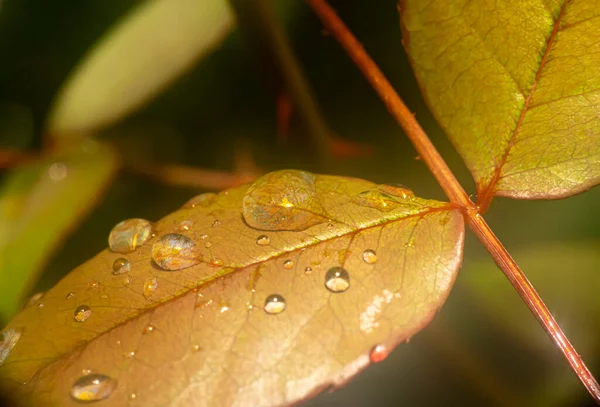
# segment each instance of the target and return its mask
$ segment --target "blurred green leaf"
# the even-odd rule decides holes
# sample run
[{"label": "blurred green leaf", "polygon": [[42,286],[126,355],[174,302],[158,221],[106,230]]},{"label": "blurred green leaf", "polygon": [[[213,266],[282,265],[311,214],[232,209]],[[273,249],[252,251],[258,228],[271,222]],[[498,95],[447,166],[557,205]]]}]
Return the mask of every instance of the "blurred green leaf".
[{"label": "blurred green leaf", "polygon": [[95,143],[87,143],[84,147],[57,153],[41,161],[18,168],[8,175],[0,189],[0,320],[6,320],[15,313],[36,280],[39,272],[49,257],[65,236],[99,200],[105,187],[117,169],[117,156],[112,150]]},{"label": "blurred green leaf", "polygon": [[57,98],[48,122],[48,132],[59,141],[80,136],[82,132],[92,131],[111,124],[127,115],[161,91],[173,80],[189,68],[203,55],[209,52],[222,41],[233,25],[233,17],[227,2],[222,0],[152,0],[141,4],[106,34],[72,74]]}]

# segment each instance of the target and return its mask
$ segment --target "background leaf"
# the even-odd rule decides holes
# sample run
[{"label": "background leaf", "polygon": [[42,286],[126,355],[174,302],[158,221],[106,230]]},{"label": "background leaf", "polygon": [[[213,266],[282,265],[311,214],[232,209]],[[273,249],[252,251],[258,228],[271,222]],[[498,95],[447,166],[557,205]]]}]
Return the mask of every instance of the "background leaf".
[{"label": "background leaf", "polygon": [[[383,359],[399,342],[406,340],[428,323],[448,295],[461,261],[464,223],[460,212],[443,203],[416,198],[405,189],[340,177],[315,176],[313,197],[308,207],[297,201],[291,207],[292,197],[300,197],[298,180],[283,184],[279,172],[257,181],[252,193],[269,192],[278,199],[270,210],[290,209],[284,216],[297,214],[296,210],[314,208],[316,198],[329,219],[299,231],[260,231],[247,227],[241,216],[242,200],[249,186],[198,197],[155,225],[155,237],[136,251],[126,254],[104,251],[66,277],[40,300],[44,307],[28,307],[2,331],[23,333],[0,369],[5,391],[19,391],[18,402],[26,404],[77,405],[69,396],[73,384],[87,369],[119,381],[110,397],[111,405],[126,405],[131,397],[147,406],[170,404],[229,405],[233,404],[276,405],[298,401],[330,385],[339,386],[368,365],[370,356],[375,360]],[[195,243],[193,250],[202,263],[176,271],[164,271],[169,252],[173,261],[185,261],[182,255],[167,249],[158,257],[157,247],[167,233],[180,233]],[[342,285],[344,292],[333,292],[328,280],[332,268],[341,266],[348,271],[350,287]],[[269,316],[269,297],[280,295],[286,310]],[[123,257],[130,263],[130,271],[114,275],[113,262]],[[245,218],[251,217],[252,207],[244,209]],[[85,322],[75,321],[82,314]]]},{"label": "background leaf", "polygon": [[223,40],[233,24],[233,16],[226,1],[218,0],[205,1],[185,0],[153,0],[142,3],[111,30],[72,74],[55,103],[48,124],[48,131],[59,138],[72,137],[109,125],[131,112],[162,90],[174,79],[190,68],[197,59],[211,50]]},{"label": "background leaf", "polygon": [[41,161],[19,167],[7,176],[0,190],[0,319],[6,321],[14,314],[23,303],[25,295],[37,281],[37,277],[49,257],[65,237],[100,199],[104,187],[109,183],[117,168],[117,159],[113,151],[96,143],[89,142],[84,147],[50,155]]},{"label": "background leaf", "polygon": [[597,4],[593,1],[532,1],[471,2],[463,0],[449,2],[442,0],[424,3],[417,0],[404,0],[401,7],[405,47],[411,58],[415,73],[432,110],[472,172],[478,187],[479,200],[486,206],[494,194],[516,198],[560,198],[584,191],[600,181],[600,118],[598,111],[600,92],[600,48]]}]

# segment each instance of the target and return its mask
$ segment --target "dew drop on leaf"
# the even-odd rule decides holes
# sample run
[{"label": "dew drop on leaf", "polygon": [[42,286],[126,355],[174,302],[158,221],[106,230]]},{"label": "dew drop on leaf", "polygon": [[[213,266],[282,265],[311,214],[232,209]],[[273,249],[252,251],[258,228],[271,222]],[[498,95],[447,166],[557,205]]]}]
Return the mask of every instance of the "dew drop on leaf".
[{"label": "dew drop on leaf", "polygon": [[152,245],[152,258],[157,265],[164,270],[174,271],[183,269],[200,263],[201,258],[196,245],[190,238],[180,234],[171,233],[163,236]]},{"label": "dew drop on leaf", "polygon": [[258,245],[265,246],[270,244],[270,238],[266,235],[261,235],[257,238],[256,242]]},{"label": "dew drop on leaf", "polygon": [[214,267],[218,267],[223,266],[224,263],[223,260],[222,260],[218,258],[213,258],[209,261],[211,262],[208,264]]},{"label": "dew drop on leaf", "polygon": [[112,274],[117,275],[126,273],[130,271],[131,267],[130,261],[125,258],[118,258],[113,262],[112,269]]},{"label": "dew drop on leaf", "polygon": [[108,241],[110,249],[115,252],[122,253],[127,253],[135,251],[138,246],[140,246],[152,236],[152,224],[144,219],[135,218],[125,220],[117,224],[110,232]]},{"label": "dew drop on leaf", "polygon": [[283,267],[284,269],[289,270],[293,268],[294,264],[292,260],[286,260],[285,262],[284,260]]},{"label": "dew drop on leaf", "polygon": [[215,200],[217,196],[215,193],[203,193],[192,198],[184,204],[184,208],[207,207],[209,207]]},{"label": "dew drop on leaf", "polygon": [[384,194],[398,198],[403,199],[409,199],[414,197],[413,191],[401,185],[394,185],[384,184],[379,186],[379,191]]},{"label": "dew drop on leaf", "polygon": [[196,352],[200,351],[201,347],[198,345],[196,344],[192,346],[192,350],[195,352]]},{"label": "dew drop on leaf", "polygon": [[36,304],[36,302],[38,307],[43,307],[43,303],[39,303],[37,302],[44,296],[45,292],[39,292],[32,295],[27,302],[23,305],[22,309],[25,309]]},{"label": "dew drop on leaf", "polygon": [[156,278],[148,278],[144,283],[143,290],[143,294],[146,299],[150,300],[152,296],[156,291],[158,287],[158,283]]},{"label": "dew drop on leaf", "polygon": [[4,331],[0,337],[0,367],[9,356],[12,350],[17,343],[20,338],[22,334],[22,330],[13,329],[9,329],[11,330]]},{"label": "dew drop on leaf", "polygon": [[66,297],[64,298],[69,299],[75,296],[75,293],[73,292],[69,292],[66,296]]},{"label": "dew drop on leaf", "polygon": [[377,255],[376,255],[375,251],[371,250],[372,249],[368,249],[363,252],[362,257],[363,261],[368,264],[372,264],[376,263],[377,259]]},{"label": "dew drop on leaf", "polygon": [[80,305],[75,309],[74,313],[74,317],[75,321],[79,322],[83,322],[85,321],[91,316],[92,312],[91,308],[87,305]]},{"label": "dew drop on leaf", "polygon": [[376,363],[383,361],[389,355],[389,351],[387,347],[386,346],[382,344],[378,344],[371,349],[370,354],[370,358],[371,362]]},{"label": "dew drop on leaf", "polygon": [[219,219],[215,220],[212,224],[212,227],[217,227],[221,226],[222,223],[221,220],[217,220]]},{"label": "dew drop on leaf", "polygon": [[269,314],[278,314],[284,311],[286,307],[286,305],[284,297],[278,294],[271,294],[266,298],[264,308],[265,312]]},{"label": "dew drop on leaf", "polygon": [[181,221],[178,226],[178,230],[182,231],[186,231],[190,230],[193,226],[194,225],[193,221],[189,220],[183,220],[185,221]]},{"label": "dew drop on leaf", "polygon": [[306,275],[310,275],[312,272],[313,271],[311,267],[306,267],[304,271],[304,272]]},{"label": "dew drop on leaf", "polygon": [[329,269],[325,275],[325,285],[329,291],[336,293],[340,293],[346,291],[350,286],[350,277],[348,273],[344,268],[340,267],[334,267]]},{"label": "dew drop on leaf", "polygon": [[266,174],[255,181],[248,189],[243,199],[243,215],[247,224],[255,229],[279,231],[280,230],[299,231],[326,221],[328,217],[317,196],[316,192],[314,175],[308,172],[293,170],[283,170]]},{"label": "dew drop on leaf", "polygon": [[102,374],[92,373],[81,377],[74,382],[71,388],[70,394],[72,398],[78,401],[87,402],[103,400],[109,397],[117,387],[117,381],[114,379]]},{"label": "dew drop on leaf", "polygon": [[143,334],[148,334],[154,331],[154,326],[150,325],[146,326],[143,330]]}]

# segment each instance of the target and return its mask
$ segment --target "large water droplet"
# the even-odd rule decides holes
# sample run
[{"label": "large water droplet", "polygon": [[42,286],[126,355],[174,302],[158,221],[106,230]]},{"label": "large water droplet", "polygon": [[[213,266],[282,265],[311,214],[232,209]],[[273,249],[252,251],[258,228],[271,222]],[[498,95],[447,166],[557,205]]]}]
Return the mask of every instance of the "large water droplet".
[{"label": "large water droplet", "polygon": [[265,246],[270,244],[270,238],[266,235],[261,235],[257,238],[256,242],[258,245]]},{"label": "large water droplet", "polygon": [[292,260],[286,260],[285,262],[284,260],[283,267],[284,269],[289,270],[293,268],[294,264]]},{"label": "large water droplet", "polygon": [[102,374],[95,373],[91,373],[81,377],[74,382],[71,388],[70,394],[72,398],[78,401],[87,402],[103,400],[109,397],[117,387],[117,381],[114,379]]},{"label": "large water droplet", "polygon": [[344,268],[340,267],[334,267],[329,269],[325,275],[325,285],[329,291],[336,293],[345,292],[350,286],[350,277],[348,273]]},{"label": "large water droplet", "polygon": [[377,255],[376,255],[375,251],[371,250],[372,249],[368,249],[364,251],[362,255],[363,261],[368,264],[372,264],[376,263],[377,259]]},{"label": "large water droplet", "polygon": [[134,218],[122,221],[115,226],[110,233],[108,241],[110,249],[115,252],[124,253],[133,252],[139,246],[148,240],[152,235],[152,224],[144,219]]},{"label": "large water droplet", "polygon": [[196,196],[192,198],[182,206],[185,208],[206,207],[210,206],[216,200],[217,196],[215,193],[205,193]]},{"label": "large water droplet", "polygon": [[387,358],[389,354],[389,350],[386,346],[382,344],[378,344],[371,349],[370,354],[370,358],[371,362],[376,363],[380,362]]},{"label": "large water droplet", "polygon": [[266,174],[255,181],[248,189],[243,199],[243,215],[247,225],[260,230],[281,230],[298,231],[326,221],[328,217],[317,196],[315,185],[315,177],[312,173],[294,170],[283,170]]},{"label": "large water droplet", "polygon": [[85,321],[91,316],[92,312],[91,308],[87,305],[80,305],[75,309],[74,313],[74,317],[75,321],[79,322],[83,322]]},{"label": "large water droplet", "polygon": [[148,278],[144,283],[143,290],[143,294],[146,299],[150,300],[152,296],[156,291],[158,287],[158,282],[156,278]]},{"label": "large water droplet", "polygon": [[278,294],[272,294],[267,297],[265,301],[264,309],[266,313],[271,314],[278,314],[284,311],[286,307],[286,305],[284,297]]},{"label": "large water droplet", "polygon": [[156,264],[164,270],[178,270],[193,266],[201,262],[201,258],[196,245],[191,239],[180,234],[171,233],[163,236],[152,245],[152,257]]},{"label": "large water droplet", "polygon": [[0,336],[0,367],[8,357],[20,338],[22,334],[22,330],[10,329],[3,332]]},{"label": "large water droplet", "polygon": [[118,258],[113,262],[112,269],[112,274],[117,275],[126,273],[130,271],[131,267],[130,261],[125,258]]}]

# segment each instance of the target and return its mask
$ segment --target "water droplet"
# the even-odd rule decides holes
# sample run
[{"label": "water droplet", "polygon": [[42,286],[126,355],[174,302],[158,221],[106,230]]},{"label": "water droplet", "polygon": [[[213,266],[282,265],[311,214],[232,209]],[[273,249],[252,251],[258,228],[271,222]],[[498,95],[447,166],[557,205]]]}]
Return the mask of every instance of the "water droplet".
[{"label": "water droplet", "polygon": [[289,270],[293,268],[294,264],[292,260],[286,260],[285,262],[284,260],[283,267],[284,269]]},{"label": "water droplet", "polygon": [[414,248],[415,246],[415,242],[414,238],[412,238],[407,242],[405,243],[405,247],[408,248]]},{"label": "water droplet", "polygon": [[350,286],[350,277],[348,273],[344,268],[340,267],[333,267],[326,272],[325,279],[325,285],[330,292],[339,293],[346,291]]},{"label": "water droplet", "polygon": [[126,352],[124,353],[124,357],[128,358],[132,359],[131,358],[135,357],[135,351],[129,351],[131,352]]},{"label": "water droplet", "polygon": [[201,240],[202,239],[203,240],[209,238],[209,235],[207,234],[203,234],[199,236]]},{"label": "water droplet", "polygon": [[135,393],[131,393],[129,396],[130,401],[131,400],[135,400],[137,396]]},{"label": "water droplet", "polygon": [[164,270],[174,271],[183,269],[200,263],[201,259],[195,243],[189,238],[180,234],[171,233],[163,236],[152,245],[152,258],[157,265]]},{"label": "water droplet", "polygon": [[112,269],[112,274],[115,275],[123,274],[129,272],[131,268],[131,265],[129,261],[125,258],[118,258],[113,262]]},{"label": "water droplet", "polygon": [[88,374],[92,373],[91,369],[82,369],[82,375],[90,375]]},{"label": "water droplet", "polygon": [[75,309],[74,313],[74,317],[75,321],[79,322],[83,322],[85,321],[91,316],[92,312],[91,308],[87,305],[80,305]]},{"label": "water droplet", "polygon": [[196,352],[200,351],[201,349],[201,347],[197,344],[196,344],[192,346],[192,350]]},{"label": "water droplet", "polygon": [[150,300],[152,296],[156,291],[158,287],[158,283],[156,278],[148,278],[144,283],[143,290],[143,294],[146,299]]},{"label": "water droplet", "polygon": [[217,219],[218,220],[216,220],[212,223],[212,227],[217,227],[221,226],[222,222],[221,221]]},{"label": "water droplet", "polygon": [[313,271],[311,267],[306,267],[304,271],[305,274],[308,275],[312,274],[312,270]]},{"label": "water droplet", "polygon": [[378,186],[380,192],[387,195],[397,198],[404,199],[409,199],[415,196],[414,195],[413,191],[404,186],[400,184],[392,185],[388,184],[384,184]]},{"label": "water droplet", "polygon": [[216,200],[217,196],[215,193],[203,193],[192,198],[184,204],[183,208],[194,208],[198,206],[203,207],[207,207],[211,205]]},{"label": "water droplet", "polygon": [[151,325],[146,326],[143,330],[143,334],[148,334],[154,331],[155,328]]},{"label": "water droplet", "polygon": [[37,306],[41,308],[43,307],[43,303],[38,303],[38,302],[44,295],[46,293],[42,292],[38,292],[31,296],[27,302],[23,305],[22,309],[25,309],[36,304],[37,302]]},{"label": "water droplet", "polygon": [[206,247],[204,248],[210,248],[212,247],[212,243],[210,242],[206,242],[204,246]]},{"label": "water droplet", "polygon": [[68,168],[67,165],[61,162],[57,162],[52,164],[51,164],[49,168],[48,169],[48,175],[52,181],[56,182],[64,180],[66,177],[68,172]]},{"label": "water droplet", "polygon": [[4,331],[0,337],[0,367],[9,356],[12,350],[17,343],[20,338],[22,334],[22,330],[14,329],[11,329]]},{"label": "water droplet", "polygon": [[223,260],[222,260],[218,258],[214,258],[210,260],[209,265],[213,266],[214,267],[218,267],[223,266],[224,263]]},{"label": "water droplet", "polygon": [[376,263],[377,259],[377,255],[376,255],[375,251],[371,250],[372,249],[368,249],[364,251],[362,255],[363,261],[368,264],[372,264]]},{"label": "water droplet", "polygon": [[152,224],[147,220],[136,218],[135,218],[122,221],[115,226],[110,233],[108,241],[110,249],[115,252],[122,253],[126,253],[135,251],[137,247],[141,245],[149,239],[152,235]]},{"label": "water droplet", "polygon": [[229,309],[229,305],[224,304],[226,305],[221,305],[220,312],[220,313],[224,313],[228,311]]},{"label": "water droplet", "polygon": [[299,231],[320,223],[327,221],[328,217],[317,196],[315,185],[315,177],[312,173],[294,170],[283,170],[266,174],[255,181],[248,189],[243,199],[243,215],[247,225],[260,230],[280,230]]},{"label": "water droplet", "polygon": [[281,295],[277,294],[273,294],[266,297],[264,309],[266,313],[271,314],[278,314],[284,311],[286,307],[285,299]]},{"label": "water droplet", "polygon": [[185,220],[181,222],[180,221],[178,228],[181,231],[186,231],[190,230],[193,226],[194,225],[193,221],[189,220]]},{"label": "water droplet", "polygon": [[66,295],[66,299],[69,299],[75,296],[75,293],[74,292],[70,292]]},{"label": "water droplet", "polygon": [[261,235],[257,238],[256,242],[258,245],[265,246],[270,244],[270,238],[266,235]]},{"label": "water droplet", "polygon": [[371,362],[376,363],[380,362],[387,358],[389,354],[389,350],[386,346],[382,344],[378,344],[371,349],[370,354],[370,358]]},{"label": "water droplet", "polygon": [[103,400],[109,397],[117,387],[117,381],[105,375],[96,373],[92,373],[81,377],[74,382],[71,388],[70,394],[72,398],[78,401],[86,402]]},{"label": "water droplet", "polygon": [[97,281],[93,281],[88,284],[88,289],[98,289],[100,285]]},{"label": "water droplet", "polygon": [[128,276],[124,279],[123,284],[123,285],[127,285],[131,284],[131,283],[133,280],[131,276]]}]

